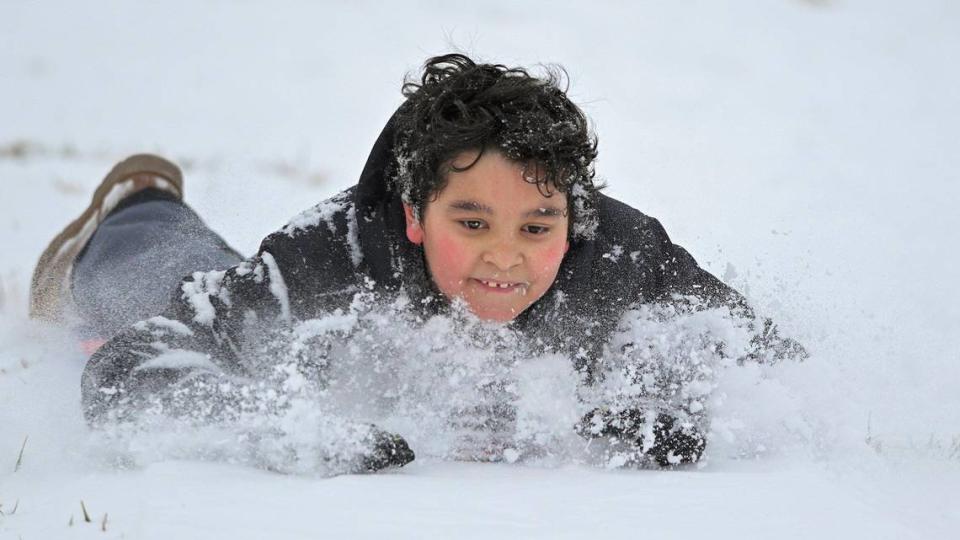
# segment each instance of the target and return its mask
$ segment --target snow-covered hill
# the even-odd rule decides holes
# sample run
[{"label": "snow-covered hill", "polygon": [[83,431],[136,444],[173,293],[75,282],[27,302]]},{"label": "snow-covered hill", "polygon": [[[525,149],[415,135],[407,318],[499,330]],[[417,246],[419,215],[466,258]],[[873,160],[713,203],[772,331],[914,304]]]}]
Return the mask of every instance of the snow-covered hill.
[{"label": "snow-covered hill", "polygon": [[[0,434],[0,538],[243,538],[384,537],[953,538],[960,534],[960,296],[953,277],[958,275],[960,96],[952,60],[960,51],[960,7],[948,1],[732,0],[720,2],[622,3],[488,2],[459,7],[435,1],[404,8],[376,3],[142,3],[4,2],[0,13]],[[487,60],[510,64],[563,63],[571,77],[571,94],[594,120],[600,139],[599,173],[610,185],[608,192],[661,219],[673,238],[715,274],[738,287],[814,354],[803,364],[726,371],[721,378],[712,441],[703,466],[677,471],[607,470],[580,464],[484,464],[451,462],[427,456],[391,474],[327,478],[288,475],[149,452],[150,439],[126,456],[87,431],[79,412],[79,378],[84,360],[65,331],[26,320],[29,273],[46,242],[87,204],[90,192],[113,162],[135,151],[157,151],[185,165],[187,199],[213,227],[246,253],[301,209],[353,183],[382,124],[400,101],[399,85],[426,57],[456,47]],[[93,521],[84,523],[81,500]]]}]

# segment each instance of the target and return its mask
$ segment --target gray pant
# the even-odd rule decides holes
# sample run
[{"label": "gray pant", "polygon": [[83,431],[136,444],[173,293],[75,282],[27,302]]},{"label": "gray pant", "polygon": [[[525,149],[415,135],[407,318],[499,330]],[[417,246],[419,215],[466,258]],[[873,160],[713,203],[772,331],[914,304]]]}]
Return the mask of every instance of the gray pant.
[{"label": "gray pant", "polygon": [[100,225],[75,262],[72,275],[72,294],[83,324],[82,331],[92,337],[108,338],[124,327],[141,320],[160,314],[174,296],[180,294],[178,285],[184,277],[196,271],[223,270],[238,264],[244,258],[207,226],[192,209],[173,197],[156,190],[146,190],[124,200]]}]

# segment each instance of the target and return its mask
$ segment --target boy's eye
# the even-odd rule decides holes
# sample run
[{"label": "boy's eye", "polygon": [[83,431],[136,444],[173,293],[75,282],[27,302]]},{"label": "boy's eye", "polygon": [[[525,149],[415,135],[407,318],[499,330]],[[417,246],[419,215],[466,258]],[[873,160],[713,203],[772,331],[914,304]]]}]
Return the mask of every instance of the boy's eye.
[{"label": "boy's eye", "polygon": [[483,228],[483,222],[479,220],[461,220],[460,223],[466,228],[470,230],[478,230]]},{"label": "boy's eye", "polygon": [[538,225],[526,225],[523,229],[527,232],[534,235],[542,235],[547,233],[550,229],[549,227]]}]

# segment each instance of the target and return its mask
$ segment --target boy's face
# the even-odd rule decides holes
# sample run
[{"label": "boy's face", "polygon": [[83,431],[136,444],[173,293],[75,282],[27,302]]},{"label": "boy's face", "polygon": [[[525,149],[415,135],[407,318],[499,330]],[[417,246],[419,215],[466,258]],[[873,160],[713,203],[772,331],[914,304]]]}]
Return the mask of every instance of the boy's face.
[{"label": "boy's face", "polygon": [[[552,286],[568,246],[567,196],[555,191],[550,198],[541,194],[537,185],[523,180],[523,166],[505,159],[499,152],[489,150],[467,171],[448,173],[446,186],[425,205],[419,222],[414,218],[412,208],[405,205],[408,240],[423,245],[428,269],[435,284],[448,299],[462,298],[473,313],[481,319],[505,322],[513,319],[540,298]],[[476,158],[477,151],[460,153],[452,162],[457,167],[466,166]]]}]

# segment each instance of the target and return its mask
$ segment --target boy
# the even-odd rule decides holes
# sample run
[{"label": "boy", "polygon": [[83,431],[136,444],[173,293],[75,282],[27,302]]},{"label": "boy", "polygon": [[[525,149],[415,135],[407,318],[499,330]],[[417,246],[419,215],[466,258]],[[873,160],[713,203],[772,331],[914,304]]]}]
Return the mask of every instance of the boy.
[{"label": "boy", "polygon": [[[481,320],[504,323],[544,349],[568,355],[588,385],[598,380],[614,333],[630,309],[659,303],[730,307],[752,322],[752,315],[738,294],[699,267],[688,253],[671,242],[657,221],[601,193],[594,181],[595,139],[582,112],[566,97],[555,74],[543,79],[500,65],[478,64],[460,54],[430,58],[419,82],[404,85],[405,102],[394,114],[375,143],[358,184],[306,212],[263,241],[256,256],[244,260],[182,204],[183,183],[178,168],[156,156],[135,156],[116,166],[96,192],[91,207],[52,242],[36,267],[31,294],[31,312],[42,319],[63,320],[73,309],[90,335],[110,339],[89,359],[82,381],[84,413],[92,424],[127,418],[143,408],[147,397],[162,397],[185,384],[217,389],[218,374],[251,375],[241,357],[255,335],[348,308],[359,293],[371,290],[389,297],[401,294],[422,321],[460,304]],[[604,437],[635,445],[643,459],[666,465],[698,461],[706,445],[702,426],[659,410],[641,410],[637,404],[610,403],[587,414],[577,428],[584,437]],[[414,456],[402,438],[371,428],[367,434],[370,449],[355,470],[371,470],[408,463]],[[768,322],[754,339],[753,357],[803,355],[796,344],[779,338]],[[211,419],[238,414],[225,405],[208,413]],[[619,354],[629,356],[629,347],[621,346]]]}]

